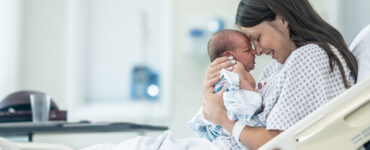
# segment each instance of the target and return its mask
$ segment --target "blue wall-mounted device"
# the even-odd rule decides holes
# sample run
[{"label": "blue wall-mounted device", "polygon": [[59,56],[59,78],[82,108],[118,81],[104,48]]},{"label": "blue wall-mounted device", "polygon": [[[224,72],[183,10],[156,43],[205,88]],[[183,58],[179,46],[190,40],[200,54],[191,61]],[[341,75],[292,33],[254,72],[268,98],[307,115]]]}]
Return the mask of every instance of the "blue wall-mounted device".
[{"label": "blue wall-mounted device", "polygon": [[148,67],[149,66],[136,66],[132,69],[131,80],[131,99],[134,100],[147,100],[154,101],[158,100],[160,92],[159,79],[159,75]]}]

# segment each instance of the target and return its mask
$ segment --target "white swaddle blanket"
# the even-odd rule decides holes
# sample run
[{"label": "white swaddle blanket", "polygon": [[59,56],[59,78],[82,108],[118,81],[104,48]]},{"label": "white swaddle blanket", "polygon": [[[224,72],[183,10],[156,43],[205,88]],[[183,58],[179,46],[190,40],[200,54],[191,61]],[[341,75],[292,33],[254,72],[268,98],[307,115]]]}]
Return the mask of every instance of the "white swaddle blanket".
[{"label": "white swaddle blanket", "polygon": [[[254,114],[259,111],[261,107],[262,103],[262,99],[260,95],[253,91],[249,91],[239,88],[239,75],[237,74],[223,69],[221,72],[221,80],[225,80],[227,83],[225,92],[223,93],[224,103],[225,107],[227,111],[228,118],[233,121],[238,120],[244,124],[250,126],[263,126],[263,125]],[[219,145],[223,143],[227,145],[234,145],[234,148],[230,147],[229,149],[245,149],[239,141],[235,141],[234,138],[228,138],[232,136],[225,130],[220,126],[213,123],[205,119],[200,109],[200,111],[189,121],[188,125],[199,137],[205,138]],[[238,144],[232,144],[236,142]]]}]

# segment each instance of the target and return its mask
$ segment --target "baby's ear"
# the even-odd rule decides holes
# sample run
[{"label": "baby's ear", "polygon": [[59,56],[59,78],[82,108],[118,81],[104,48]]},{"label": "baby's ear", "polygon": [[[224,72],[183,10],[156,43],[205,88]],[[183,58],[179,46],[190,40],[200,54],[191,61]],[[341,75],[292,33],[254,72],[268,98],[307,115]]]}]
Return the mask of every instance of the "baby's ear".
[{"label": "baby's ear", "polygon": [[230,51],[226,50],[224,53],[225,56],[230,56],[230,54],[231,56]]}]

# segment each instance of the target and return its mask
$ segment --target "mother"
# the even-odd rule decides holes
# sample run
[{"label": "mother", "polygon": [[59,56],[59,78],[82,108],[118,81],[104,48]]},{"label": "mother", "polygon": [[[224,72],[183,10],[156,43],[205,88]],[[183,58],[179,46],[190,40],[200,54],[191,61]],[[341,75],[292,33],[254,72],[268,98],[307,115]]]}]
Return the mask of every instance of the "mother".
[{"label": "mother", "polygon": [[[263,98],[263,111],[257,114],[258,119],[262,121],[263,127],[244,126],[239,136],[242,144],[251,149],[256,149],[306,116],[344,91],[356,82],[357,72],[357,66],[356,59],[348,49],[340,33],[334,28],[323,20],[314,10],[307,0],[242,0],[239,4],[236,19],[236,24],[240,26],[242,31],[249,37],[255,48],[257,55],[266,54],[271,54],[276,61],[265,68],[261,75],[259,82],[267,83],[262,89],[260,93]],[[214,84],[218,82],[220,69],[232,66],[231,61],[224,57],[215,60],[208,68],[205,76],[204,89],[203,113],[208,120],[220,125],[231,133],[236,122],[228,120],[225,108],[224,109],[222,92],[214,94],[213,91]]]}]

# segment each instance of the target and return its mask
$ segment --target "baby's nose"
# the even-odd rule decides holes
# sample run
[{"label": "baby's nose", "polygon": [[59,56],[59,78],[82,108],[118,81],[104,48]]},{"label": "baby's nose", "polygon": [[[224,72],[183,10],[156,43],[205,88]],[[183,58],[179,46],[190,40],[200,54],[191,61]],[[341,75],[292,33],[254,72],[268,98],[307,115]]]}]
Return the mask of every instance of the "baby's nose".
[{"label": "baby's nose", "polygon": [[256,50],[252,50],[251,52],[254,56],[256,54]]}]

